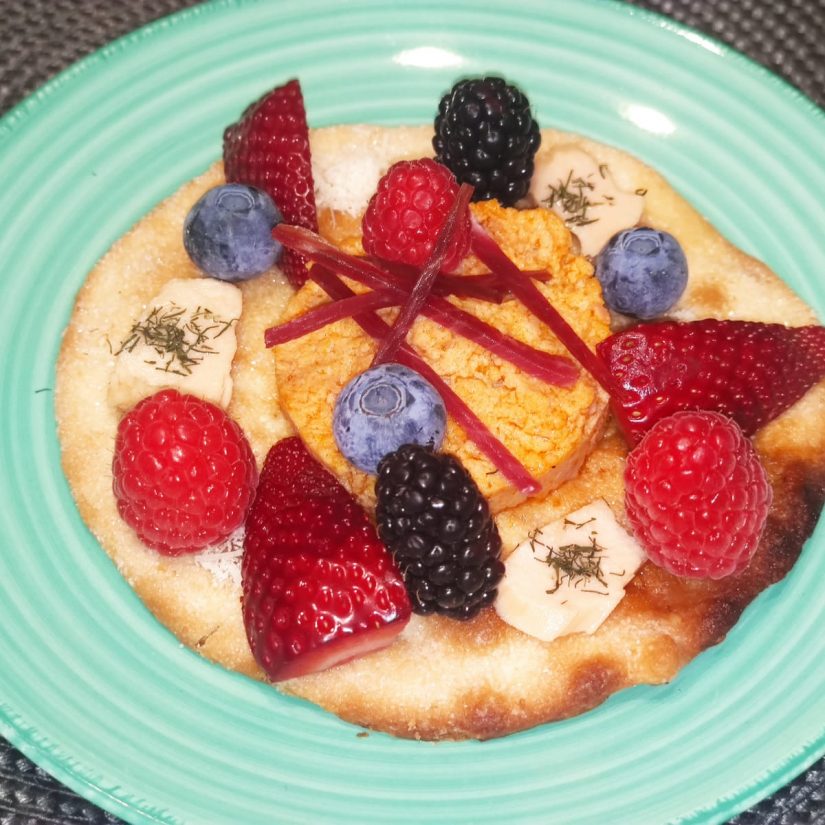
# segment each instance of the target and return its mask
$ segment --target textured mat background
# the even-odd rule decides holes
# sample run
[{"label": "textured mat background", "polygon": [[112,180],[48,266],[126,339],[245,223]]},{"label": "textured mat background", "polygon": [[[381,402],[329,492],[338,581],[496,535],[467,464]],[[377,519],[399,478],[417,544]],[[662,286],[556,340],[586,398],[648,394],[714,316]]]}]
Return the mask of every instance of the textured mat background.
[{"label": "textured mat background", "polygon": [[[101,46],[143,24],[180,9],[197,4],[195,0],[0,0],[0,115],[66,66]],[[628,0],[635,5],[659,11],[723,41],[769,67],[825,108],[825,0]],[[0,825],[112,825],[120,822],[58,784],[0,737]],[[825,825],[825,758],[776,795],[732,820],[730,825]]]}]

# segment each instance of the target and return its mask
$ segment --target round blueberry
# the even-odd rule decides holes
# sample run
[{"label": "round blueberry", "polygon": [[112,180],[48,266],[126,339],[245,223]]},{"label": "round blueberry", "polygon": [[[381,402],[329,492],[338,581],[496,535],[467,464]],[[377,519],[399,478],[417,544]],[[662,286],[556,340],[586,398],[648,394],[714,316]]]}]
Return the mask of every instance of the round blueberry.
[{"label": "round blueberry", "polygon": [[341,453],[357,468],[376,475],[378,464],[383,457],[405,444],[413,443],[438,449],[442,443],[446,427],[446,409],[438,392],[418,373],[399,364],[389,363],[370,369],[352,379],[342,390],[337,399],[333,414],[333,433]]},{"label": "round blueberry", "polygon": [[645,227],[638,227],[619,232],[611,238],[599,254],[596,261],[596,275],[601,284],[606,305],[615,311],[643,319],[652,319],[668,311],[682,295],[687,283],[688,273],[686,257],[678,241],[669,233]]},{"label": "round blueberry", "polygon": [[206,192],[193,206],[184,222],[183,239],[185,249],[194,263],[209,276],[226,281],[240,281],[249,279],[269,270],[279,260],[282,250],[281,244],[272,238],[272,229],[284,219],[270,197],[263,191],[241,184],[233,183],[218,186]]}]

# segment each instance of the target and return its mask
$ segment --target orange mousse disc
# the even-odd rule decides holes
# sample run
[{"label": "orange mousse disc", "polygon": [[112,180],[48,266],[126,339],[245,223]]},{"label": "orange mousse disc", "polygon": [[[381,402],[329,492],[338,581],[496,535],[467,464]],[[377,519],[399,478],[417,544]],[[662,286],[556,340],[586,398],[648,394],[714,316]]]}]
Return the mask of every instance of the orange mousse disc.
[{"label": "orange mousse disc", "polygon": [[[607,413],[607,398],[583,370],[572,388],[551,387],[477,345],[424,317],[418,317],[406,339],[541,484],[541,495],[574,477],[601,434]],[[377,346],[352,319],[345,319],[298,339],[275,347],[279,404],[311,451],[367,506],[374,505],[374,478],[352,466],[338,450],[333,436],[332,413],[338,393],[351,378],[369,367]],[[471,205],[474,215],[522,270],[547,270],[552,277],[538,286],[579,335],[592,347],[609,335],[609,318],[591,264],[574,250],[571,235],[561,219],[547,209],[515,210],[491,201]],[[496,304],[471,299],[451,298],[452,303],[514,338],[551,354],[568,355],[562,343],[515,299]],[[442,450],[458,456],[496,512],[517,503],[524,498],[468,438],[461,427],[450,418]],[[281,320],[292,319],[329,300],[317,285],[309,282],[292,297]],[[464,263],[465,274],[485,271],[470,258]],[[346,239],[341,245],[354,252],[358,246],[357,236]],[[384,310],[381,314],[390,323],[397,310]],[[350,282],[356,292],[364,289]]]}]

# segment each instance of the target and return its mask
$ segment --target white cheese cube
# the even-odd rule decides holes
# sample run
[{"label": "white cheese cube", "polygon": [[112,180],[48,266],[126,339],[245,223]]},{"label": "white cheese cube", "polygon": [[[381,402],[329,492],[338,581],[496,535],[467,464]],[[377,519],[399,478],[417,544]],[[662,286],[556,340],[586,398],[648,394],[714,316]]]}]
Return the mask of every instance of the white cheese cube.
[{"label": "white cheese cube", "polygon": [[531,183],[530,192],[538,202],[553,210],[567,223],[568,228],[578,237],[583,255],[595,256],[616,232],[635,226],[641,217],[644,203],[644,195],[622,191],[613,180],[608,166],[599,163],[586,152],[573,146],[561,146],[537,163]]},{"label": "white cheese cube", "polygon": [[598,500],[533,532],[506,560],[504,577],[500,585],[494,606],[501,619],[524,632],[546,642],[570,633],[594,633],[623,598],[626,586],[646,558],[641,546],[618,523],[606,502]]},{"label": "white cheese cube", "polygon": [[242,294],[239,288],[231,284],[209,278],[171,279],[150,303],[116,350],[117,360],[108,391],[109,403],[122,412],[129,410],[140,400],[164,388],[175,388],[181,392],[194,395],[226,408],[231,400],[232,390],[231,368],[237,345],[235,328],[242,310]]}]

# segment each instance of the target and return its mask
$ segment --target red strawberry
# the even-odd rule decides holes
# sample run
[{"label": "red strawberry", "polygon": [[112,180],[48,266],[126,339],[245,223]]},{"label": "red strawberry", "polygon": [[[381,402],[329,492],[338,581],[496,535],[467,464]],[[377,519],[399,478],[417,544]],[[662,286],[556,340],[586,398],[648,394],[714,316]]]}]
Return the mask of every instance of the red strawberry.
[{"label": "red strawberry", "polygon": [[272,681],[279,681],[325,669],[389,645],[407,623],[411,610],[405,587],[389,552],[380,541],[368,516],[351,495],[309,455],[301,440],[292,437],[273,445],[264,464],[256,498],[246,524],[245,550],[242,567],[244,624],[253,655]]},{"label": "red strawberry", "polygon": [[772,497],[766,474],[751,443],[732,419],[713,412],[681,412],[661,420],[650,429],[628,458],[625,471],[626,501],[627,514],[636,536],[645,548],[652,561],[675,575],[718,579],[741,570],[747,565],[757,548]]},{"label": "red strawberry", "polygon": [[708,319],[689,323],[671,321],[640,325],[612,336],[600,344],[597,349],[618,385],[613,400],[614,410],[630,443],[636,443],[655,422],[679,410],[713,410],[733,418],[747,435],[751,435],[782,413],[825,376],[825,328],[817,326],[791,328],[776,324]]},{"label": "red strawberry", "polygon": [[[366,252],[385,260],[420,266],[426,262],[433,250],[438,233],[444,225],[458,194],[459,186],[452,172],[440,163],[425,158],[419,160],[401,161],[392,165],[379,182],[376,192],[371,198],[362,221],[363,245]],[[468,252],[470,240],[470,213],[465,211],[449,251],[441,268],[447,272],[453,270]]]},{"label": "red strawberry", "polygon": [[[239,121],[226,128],[223,139],[223,154],[226,180],[255,186],[271,196],[287,223],[316,231],[318,227],[310,153],[309,135],[302,93],[298,80],[292,80],[283,86],[274,89],[246,108]],[[286,248],[280,265],[289,280],[297,288],[307,279],[306,259]]]},{"label": "red strawberry", "polygon": [[241,429],[217,406],[199,398],[170,389],[161,391],[139,402],[120,422],[117,432],[113,463],[113,488],[120,515],[135,531],[144,544],[168,556],[196,552],[222,541],[242,524],[255,491],[257,468],[253,454]]}]

